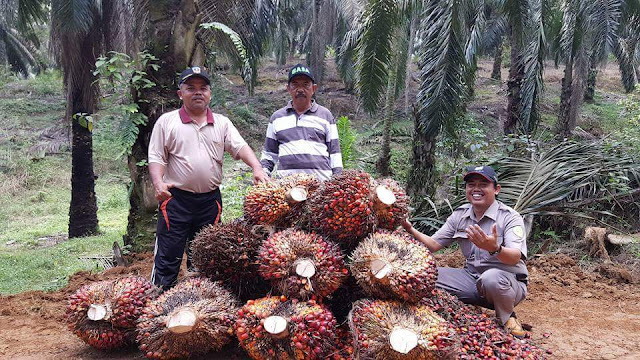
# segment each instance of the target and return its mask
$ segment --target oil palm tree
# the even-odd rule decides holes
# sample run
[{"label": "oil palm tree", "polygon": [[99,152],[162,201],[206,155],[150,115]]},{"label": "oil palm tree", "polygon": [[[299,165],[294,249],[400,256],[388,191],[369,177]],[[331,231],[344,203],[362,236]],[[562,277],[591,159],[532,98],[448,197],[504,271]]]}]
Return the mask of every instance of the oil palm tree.
[{"label": "oil palm tree", "polygon": [[565,64],[564,76],[562,80],[562,88],[560,106],[556,128],[556,132],[563,137],[569,137],[576,125],[578,109],[583,99],[590,70],[597,65],[604,62],[617,42],[618,31],[624,5],[624,1],[620,0],[566,0],[563,5],[563,23],[559,38],[559,57]]},{"label": "oil palm tree", "polygon": [[66,95],[66,118],[72,123],[72,155],[71,200],[69,212],[69,238],[96,234],[98,230],[97,207],[95,192],[95,176],[93,168],[93,152],[91,115],[96,111],[99,92],[94,71],[97,57],[104,53],[106,47],[113,43],[113,37],[119,33],[117,26],[121,21],[120,15],[123,3],[118,1],[105,1],[86,0],[82,1],[56,1],[51,3],[51,38],[55,54],[64,74],[63,78]]},{"label": "oil palm tree", "polygon": [[41,66],[34,55],[34,48],[40,47],[40,42],[35,31],[35,27],[46,23],[47,12],[45,6],[45,2],[38,0],[5,0],[0,2],[0,65],[9,65],[12,70],[27,76],[39,72]]}]

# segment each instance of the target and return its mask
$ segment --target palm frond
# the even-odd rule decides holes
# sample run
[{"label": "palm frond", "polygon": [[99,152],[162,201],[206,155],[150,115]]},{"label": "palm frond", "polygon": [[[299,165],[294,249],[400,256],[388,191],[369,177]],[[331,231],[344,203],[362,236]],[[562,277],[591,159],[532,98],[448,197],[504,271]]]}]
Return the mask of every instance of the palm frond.
[{"label": "palm frond", "polygon": [[33,31],[33,23],[46,23],[48,12],[46,6],[50,1],[45,0],[19,0],[17,13],[18,23],[18,29],[24,31]]},{"label": "palm frond", "polygon": [[468,99],[468,87],[465,83],[466,66],[464,51],[464,40],[462,25],[460,21],[460,5],[458,1],[445,1],[431,0],[426,4],[423,15],[422,32],[419,61],[420,75],[420,86],[418,94],[419,110],[419,117],[416,129],[424,134],[438,134],[442,126],[453,121],[464,109],[463,103]]},{"label": "palm frond", "polygon": [[[608,150],[602,142],[586,143],[576,143],[564,142],[540,153],[533,157],[504,157],[490,164],[496,170],[501,187],[498,199],[516,210],[522,215],[557,215],[584,217],[611,216],[611,212],[587,208],[584,204],[605,201],[626,196],[636,190],[628,186],[612,185],[610,181],[612,174],[620,179],[627,179],[627,185],[639,186],[631,180],[640,176],[640,165],[622,152]],[[463,194],[452,198],[449,202],[437,204],[430,200],[425,200],[418,209],[414,219],[423,222],[422,227],[434,230],[433,225],[444,220],[454,209],[466,201]]]},{"label": "palm frond", "polygon": [[468,63],[473,63],[476,55],[480,50],[482,45],[482,40],[486,27],[486,14],[484,1],[473,0],[469,2],[467,10],[468,12],[469,18],[467,26],[470,26],[470,32],[465,49],[465,58]]},{"label": "palm frond", "polygon": [[375,112],[381,103],[380,99],[386,88],[388,81],[389,67],[392,56],[392,46],[394,30],[398,19],[397,5],[395,0],[370,0],[365,14],[362,35],[358,47],[357,71],[359,75],[357,85],[365,110],[371,113]]},{"label": "palm frond", "polygon": [[410,40],[411,33],[412,15],[410,17],[404,20],[402,25],[398,27],[396,38],[394,45],[395,49],[394,50],[395,57],[393,66],[393,70],[395,81],[393,95],[394,99],[399,97],[405,86],[407,76],[408,64],[411,55],[412,49],[410,49],[411,39]]},{"label": "palm frond", "polygon": [[620,19],[622,15],[622,8],[624,5],[624,0],[601,0],[592,2],[590,10],[589,27],[592,30],[591,49],[598,64],[605,61],[608,55],[612,50],[617,39],[618,33],[618,28],[620,24]]},{"label": "palm frond", "polygon": [[213,22],[209,23],[204,23],[200,25],[206,29],[214,29],[219,31],[226,35],[229,39],[235,46],[235,55],[241,60],[243,65],[241,71],[242,76],[246,84],[251,83],[251,78],[253,71],[250,60],[247,53],[247,50],[239,34],[232,29],[226,25],[218,22]]},{"label": "palm frond", "polygon": [[96,15],[101,13],[102,9],[102,2],[93,0],[61,0],[61,1],[52,1],[52,18],[65,19],[55,24],[58,30],[64,32],[76,32],[82,34],[88,33],[94,24]]},{"label": "palm frond", "polygon": [[525,46],[522,50],[524,52],[520,58],[524,63],[524,79],[520,91],[521,104],[519,117],[521,131],[525,134],[530,134],[534,132],[539,122],[539,116],[537,110],[537,105],[544,86],[543,79],[543,73],[546,44],[546,40],[542,18],[542,5],[540,0],[533,0],[529,1],[531,5],[526,25]]}]

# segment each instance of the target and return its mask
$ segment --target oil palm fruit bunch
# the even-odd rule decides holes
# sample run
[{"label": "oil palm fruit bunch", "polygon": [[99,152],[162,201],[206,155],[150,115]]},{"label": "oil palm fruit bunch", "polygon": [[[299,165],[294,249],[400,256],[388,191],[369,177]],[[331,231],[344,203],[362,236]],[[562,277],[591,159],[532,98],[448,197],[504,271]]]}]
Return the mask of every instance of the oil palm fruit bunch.
[{"label": "oil palm fruit bunch", "polygon": [[259,273],[264,279],[269,280],[280,293],[291,298],[306,300],[314,296],[321,298],[333,293],[341,284],[348,275],[348,271],[345,265],[341,251],[337,245],[326,240],[314,233],[308,233],[293,229],[288,229],[283,231],[275,233],[265,240],[259,251]]},{"label": "oil palm fruit bunch", "polygon": [[401,186],[395,181],[389,178],[376,181],[372,181],[372,194],[374,194],[374,208],[377,220],[377,224],[378,228],[393,230],[400,226],[404,219],[406,219],[409,211],[409,204],[410,200]]},{"label": "oil palm fruit bunch", "polygon": [[425,306],[413,306],[394,301],[374,300],[365,299],[355,303],[349,318],[349,323],[357,344],[355,345],[358,358],[367,359],[382,359],[386,360],[407,359],[415,360],[428,359],[437,359],[450,356],[455,348],[455,331],[446,321]]},{"label": "oil palm fruit bunch", "polygon": [[315,193],[320,186],[320,181],[314,176],[309,174],[299,173],[287,176],[278,180],[278,183],[287,191],[287,198],[290,208],[289,212],[285,217],[283,223],[286,226],[293,226],[306,227],[310,217],[307,200]]},{"label": "oil palm fruit bunch", "polygon": [[412,303],[416,303],[426,296],[430,295],[435,286],[437,278],[437,269],[434,258],[426,247],[419,245],[407,237],[395,233],[383,232],[376,232],[360,243],[350,256],[350,266],[351,272],[364,291],[372,296],[382,299],[400,299]]},{"label": "oil palm fruit bunch", "polygon": [[233,325],[235,321],[238,307],[236,300],[229,292],[220,285],[205,278],[192,277],[185,280],[161,295],[147,306],[139,320],[137,327],[138,334],[137,339],[140,348],[146,357],[152,359],[170,359],[187,358],[192,356],[205,354],[211,351],[217,351],[230,341],[233,335]]},{"label": "oil palm fruit bunch", "polygon": [[494,358],[499,359],[545,359],[544,351],[528,340],[520,340],[507,333],[495,319],[473,306],[462,303],[459,299],[443,290],[435,288],[430,296],[425,298],[421,303],[435,312],[451,324],[455,330],[458,338],[457,352],[460,359]]},{"label": "oil palm fruit bunch", "polygon": [[364,238],[374,230],[376,225],[371,188],[371,178],[369,174],[356,170],[346,170],[323,183],[310,200],[309,210],[312,215],[311,220],[311,227],[319,233],[348,246]]},{"label": "oil palm fruit bunch", "polygon": [[257,184],[250,189],[245,197],[244,208],[245,215],[249,221],[254,224],[281,226],[288,227],[291,221],[296,219],[303,211],[305,203],[310,194],[318,188],[320,183],[312,175],[302,174],[296,174],[271,182]]},{"label": "oil palm fruit bunch", "polygon": [[295,300],[289,300],[284,296],[275,296],[248,301],[238,313],[238,318],[235,325],[236,335],[240,344],[247,352],[252,359],[260,360],[265,359],[327,359],[335,351],[336,341],[336,321],[330,311],[313,301],[304,302]]},{"label": "oil palm fruit bunch", "polygon": [[201,274],[214,281],[221,281],[239,297],[263,295],[269,290],[260,278],[255,276],[258,270],[257,259],[258,251],[266,235],[255,226],[251,226],[239,219],[225,224],[210,225],[202,229],[195,237],[192,242],[192,262]]},{"label": "oil palm fruit bunch", "polygon": [[103,281],[85,285],[70,297],[65,316],[69,329],[84,341],[95,348],[105,350],[120,348],[132,344],[134,340],[136,323],[148,301],[154,298],[159,294],[159,290],[144,278],[136,276],[130,276],[110,281]]}]

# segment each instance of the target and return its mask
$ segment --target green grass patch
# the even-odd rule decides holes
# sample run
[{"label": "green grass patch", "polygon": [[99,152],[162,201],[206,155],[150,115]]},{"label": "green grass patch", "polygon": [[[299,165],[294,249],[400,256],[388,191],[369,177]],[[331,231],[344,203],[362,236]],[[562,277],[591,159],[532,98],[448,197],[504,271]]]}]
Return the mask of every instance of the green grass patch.
[{"label": "green grass patch", "polygon": [[58,70],[50,69],[44,71],[34,78],[24,79],[24,80],[15,78],[11,79],[6,79],[4,84],[0,88],[3,90],[10,90],[15,95],[20,95],[24,94],[28,95],[49,96],[61,95],[63,88],[63,84],[62,73]]}]

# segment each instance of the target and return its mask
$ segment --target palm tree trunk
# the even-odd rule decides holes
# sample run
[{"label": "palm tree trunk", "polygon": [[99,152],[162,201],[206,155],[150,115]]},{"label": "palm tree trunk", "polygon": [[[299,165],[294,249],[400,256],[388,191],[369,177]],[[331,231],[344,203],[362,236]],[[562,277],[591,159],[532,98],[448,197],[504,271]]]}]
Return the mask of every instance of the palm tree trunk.
[{"label": "palm tree trunk", "polygon": [[312,6],[312,15],[313,17],[311,39],[311,50],[308,58],[307,63],[314,73],[316,82],[321,84],[324,73],[324,59],[327,36],[323,31],[323,22],[327,19],[322,19],[320,15],[324,2],[324,0],[314,0]]},{"label": "palm tree trunk", "polygon": [[410,29],[409,41],[407,61],[406,70],[404,94],[404,110],[405,114],[409,115],[409,98],[410,96],[409,91],[409,87],[411,79],[412,69],[411,70],[413,51],[415,44],[416,30],[418,23],[416,14],[412,14]]},{"label": "palm tree trunk", "polygon": [[502,65],[503,49],[503,40],[502,42],[501,40],[496,49],[491,77],[491,78],[496,80],[501,81],[501,69]]},{"label": "palm tree trunk", "polygon": [[508,95],[507,118],[504,124],[504,130],[505,134],[510,134],[516,132],[516,127],[519,122],[518,115],[520,112],[521,101],[520,94],[520,89],[524,80],[524,69],[519,65],[521,61],[518,61],[519,52],[519,44],[513,27],[511,27],[511,32],[510,36],[511,44],[511,62],[509,74],[509,78],[507,82],[508,91]]},{"label": "palm tree trunk", "polygon": [[573,65],[574,61],[573,56],[571,56],[565,67],[564,76],[562,80],[560,105],[558,113],[558,117],[556,125],[556,133],[564,137],[569,137],[571,133],[570,118],[571,105],[573,82]]},{"label": "palm tree trunk", "polygon": [[598,70],[595,64],[591,62],[589,71],[588,73],[586,89],[584,97],[584,101],[592,103],[594,100],[595,93],[596,81]]},{"label": "palm tree trunk", "polygon": [[391,156],[390,148],[392,120],[394,108],[394,102],[395,98],[394,94],[395,86],[395,78],[393,70],[389,76],[384,113],[383,141],[380,156],[376,164],[376,170],[380,176],[386,177],[391,176],[390,164]]},{"label": "palm tree trunk", "polygon": [[[93,169],[92,146],[92,132],[79,124],[78,120],[74,119],[72,122],[72,162],[71,185],[71,199],[69,211],[69,227],[68,225],[69,238],[88,236],[97,234],[98,230],[97,205],[95,191],[95,177]],[[74,103],[72,106],[74,113],[81,112],[86,109],[82,104]],[[75,99],[80,98],[76,95]]]},{"label": "palm tree trunk", "polygon": [[148,51],[160,59],[160,67],[158,71],[148,70],[156,84],[155,88],[143,90],[140,98],[136,99],[141,111],[148,119],[148,124],[139,127],[139,133],[128,160],[131,182],[129,201],[130,205],[127,230],[124,240],[125,245],[131,245],[134,251],[145,250],[152,246],[155,234],[156,214],[157,204],[147,166],[142,165],[148,156],[149,139],[155,122],[162,113],[179,107],[180,103],[176,94],[176,74],[191,65],[204,65],[193,61],[200,61],[198,45],[195,35],[195,30],[199,24],[201,18],[194,0],[185,0],[178,2],[172,0],[155,1],[149,10],[149,20],[151,25],[147,37],[149,41]]},{"label": "palm tree trunk", "polygon": [[413,155],[413,165],[410,170],[407,185],[407,191],[413,199],[420,199],[425,196],[431,196],[435,191],[437,180],[437,173],[435,165],[435,157],[437,133],[425,133],[421,131],[418,125],[419,121],[417,120],[419,115],[416,107],[414,105],[413,115],[414,117],[415,131],[412,149]]}]

